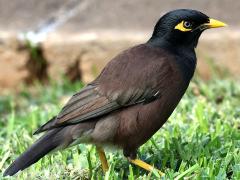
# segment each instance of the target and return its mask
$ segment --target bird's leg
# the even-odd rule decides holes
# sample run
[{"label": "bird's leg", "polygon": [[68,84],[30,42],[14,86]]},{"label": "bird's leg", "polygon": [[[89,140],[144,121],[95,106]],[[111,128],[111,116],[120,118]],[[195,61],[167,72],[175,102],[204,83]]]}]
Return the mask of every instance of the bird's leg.
[{"label": "bird's leg", "polygon": [[148,171],[154,171],[152,170],[156,169],[160,176],[164,176],[164,173],[150,165],[143,161],[138,159],[134,159],[128,158],[129,161],[134,164]]},{"label": "bird's leg", "polygon": [[98,146],[96,146],[97,151],[101,162],[103,171],[106,173],[107,172],[109,168],[105,153],[102,147]]}]

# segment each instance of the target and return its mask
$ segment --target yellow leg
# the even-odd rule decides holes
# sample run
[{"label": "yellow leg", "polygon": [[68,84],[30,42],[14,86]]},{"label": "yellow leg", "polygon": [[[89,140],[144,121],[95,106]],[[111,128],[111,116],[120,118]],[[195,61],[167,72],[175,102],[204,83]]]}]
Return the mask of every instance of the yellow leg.
[{"label": "yellow leg", "polygon": [[[151,170],[155,169],[154,167],[148,164],[141,160],[137,159],[132,160],[132,159],[129,158],[128,160],[132,163],[148,171],[153,171]],[[160,176],[164,176],[164,173],[157,169],[155,170],[157,170]]]},{"label": "yellow leg", "polygon": [[101,147],[97,146],[96,148],[99,155],[100,160],[102,165],[102,168],[105,173],[107,172],[109,168],[105,153],[103,149]]}]

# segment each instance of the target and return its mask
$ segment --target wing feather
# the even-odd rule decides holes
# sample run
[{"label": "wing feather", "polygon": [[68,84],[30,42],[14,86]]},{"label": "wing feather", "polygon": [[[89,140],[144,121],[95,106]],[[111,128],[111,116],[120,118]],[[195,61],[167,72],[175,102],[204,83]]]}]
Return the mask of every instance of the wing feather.
[{"label": "wing feather", "polygon": [[[37,133],[55,128],[61,126],[65,126],[78,123],[100,117],[107,114],[124,107],[130,106],[142,103],[143,104],[149,103],[160,97],[165,88],[164,86],[171,80],[173,71],[169,62],[164,59],[167,56],[163,56],[164,52],[160,50],[152,49],[148,49],[148,47],[141,45],[126,51],[115,58],[107,65],[95,81],[85,87],[79,92],[72,96],[72,97],[57,116],[45,124],[36,131]],[[149,58],[146,60],[146,56]]]}]

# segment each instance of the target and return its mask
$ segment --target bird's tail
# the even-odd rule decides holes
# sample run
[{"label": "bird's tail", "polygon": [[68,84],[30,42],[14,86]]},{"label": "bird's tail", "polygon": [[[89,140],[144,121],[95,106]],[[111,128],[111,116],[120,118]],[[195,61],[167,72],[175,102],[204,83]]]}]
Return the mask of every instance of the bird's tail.
[{"label": "bird's tail", "polygon": [[11,176],[17,173],[18,171],[23,170],[31,165],[35,163],[41,158],[51,151],[62,145],[64,139],[63,134],[65,134],[60,131],[63,129],[57,128],[59,129],[55,129],[48,132],[39,139],[28,149],[21,155],[5,170],[4,175],[5,176]]}]

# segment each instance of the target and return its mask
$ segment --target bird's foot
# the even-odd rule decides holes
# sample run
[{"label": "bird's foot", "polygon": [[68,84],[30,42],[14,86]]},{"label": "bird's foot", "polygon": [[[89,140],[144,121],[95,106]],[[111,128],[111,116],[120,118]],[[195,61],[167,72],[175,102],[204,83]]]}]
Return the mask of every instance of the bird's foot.
[{"label": "bird's foot", "polygon": [[159,170],[150,165],[143,161],[138,159],[134,159],[128,158],[129,162],[131,162],[131,163],[136,165],[146,170],[151,172],[152,171],[156,170],[160,176],[164,176],[165,174]]},{"label": "bird's foot", "polygon": [[105,153],[102,147],[98,146],[96,146],[97,151],[99,155],[100,160],[102,165],[102,168],[105,174],[107,172],[109,168]]}]

